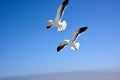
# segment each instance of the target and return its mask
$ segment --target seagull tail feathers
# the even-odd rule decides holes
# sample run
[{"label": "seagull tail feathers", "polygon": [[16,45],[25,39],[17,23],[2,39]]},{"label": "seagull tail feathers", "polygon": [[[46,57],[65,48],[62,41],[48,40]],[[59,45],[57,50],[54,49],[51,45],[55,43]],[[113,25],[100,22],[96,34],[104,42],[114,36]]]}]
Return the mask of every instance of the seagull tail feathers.
[{"label": "seagull tail feathers", "polygon": [[63,30],[65,30],[67,25],[67,23],[64,19],[64,21],[62,21],[62,26]]},{"label": "seagull tail feathers", "polygon": [[47,29],[52,27],[53,25],[53,20],[48,20],[47,23],[47,28],[46,26]]},{"label": "seagull tail feathers", "polygon": [[57,31],[62,31],[66,29],[67,23],[65,20],[61,22],[61,27],[57,29],[59,30]]},{"label": "seagull tail feathers", "polygon": [[78,42],[74,44],[76,45],[75,46],[70,48],[73,50],[78,50],[79,46],[80,48],[80,43]]}]

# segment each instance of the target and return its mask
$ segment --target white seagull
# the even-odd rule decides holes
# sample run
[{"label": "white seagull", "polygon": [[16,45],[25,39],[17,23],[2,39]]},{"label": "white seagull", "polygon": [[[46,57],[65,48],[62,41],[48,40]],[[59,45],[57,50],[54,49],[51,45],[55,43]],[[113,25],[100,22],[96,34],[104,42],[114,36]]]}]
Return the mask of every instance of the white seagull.
[{"label": "white seagull", "polygon": [[55,20],[48,20],[47,23],[47,27],[45,28],[49,28],[53,27],[53,26],[58,28],[58,31],[62,31],[66,29],[67,24],[65,20],[61,22],[61,19],[63,15],[65,9],[69,1],[70,0],[65,0],[59,7],[57,11],[56,18],[55,16]]},{"label": "white seagull", "polygon": [[69,40],[65,40],[61,43],[59,45],[57,48],[57,52],[58,52],[66,46],[68,45],[71,46],[72,51],[73,50],[77,50],[79,48],[80,44],[79,42],[76,43],[75,41],[79,35],[85,31],[87,30],[85,29],[89,28],[85,26],[81,28],[80,28],[74,32],[72,38]]}]

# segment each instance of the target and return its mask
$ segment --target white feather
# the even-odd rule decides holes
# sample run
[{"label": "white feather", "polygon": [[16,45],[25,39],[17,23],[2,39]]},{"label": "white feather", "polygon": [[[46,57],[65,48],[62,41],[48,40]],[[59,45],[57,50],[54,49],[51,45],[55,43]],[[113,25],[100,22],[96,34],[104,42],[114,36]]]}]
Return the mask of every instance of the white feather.
[{"label": "white feather", "polygon": [[62,21],[61,23],[61,19],[63,15],[65,9],[69,1],[70,0],[64,0],[64,1],[59,7],[57,10],[56,16],[54,20],[48,20],[47,25],[46,29],[47,28],[49,28],[53,27],[53,26],[58,28],[58,31],[62,31],[66,29],[67,24],[66,21]]},{"label": "white feather", "polygon": [[78,49],[80,45],[79,43],[75,43],[73,47],[72,45],[71,48],[73,50],[78,50]]},{"label": "white feather", "polygon": [[60,23],[59,22],[60,26],[59,28],[58,26],[58,31],[62,31],[66,29],[67,24],[65,20],[63,21]]}]

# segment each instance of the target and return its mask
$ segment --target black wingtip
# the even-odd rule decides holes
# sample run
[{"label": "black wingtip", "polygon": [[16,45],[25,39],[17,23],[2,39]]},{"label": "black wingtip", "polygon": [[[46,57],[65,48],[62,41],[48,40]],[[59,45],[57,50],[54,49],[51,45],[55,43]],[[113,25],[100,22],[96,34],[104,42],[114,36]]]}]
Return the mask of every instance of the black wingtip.
[{"label": "black wingtip", "polygon": [[52,27],[50,26],[45,27],[48,29]]},{"label": "black wingtip", "polygon": [[67,5],[69,1],[70,0],[66,0],[62,3],[65,5]]},{"label": "black wingtip", "polygon": [[83,31],[84,31],[88,29],[88,28],[89,27],[85,26],[81,28],[79,28]]},{"label": "black wingtip", "polygon": [[89,28],[86,26],[84,26],[79,29],[79,33],[81,33],[87,30]]},{"label": "black wingtip", "polygon": [[64,0],[68,3],[70,1],[68,0]]},{"label": "black wingtip", "polygon": [[58,52],[62,49],[60,47],[57,47],[57,52]]},{"label": "black wingtip", "polygon": [[88,27],[86,26],[82,27],[85,29],[88,29]]}]

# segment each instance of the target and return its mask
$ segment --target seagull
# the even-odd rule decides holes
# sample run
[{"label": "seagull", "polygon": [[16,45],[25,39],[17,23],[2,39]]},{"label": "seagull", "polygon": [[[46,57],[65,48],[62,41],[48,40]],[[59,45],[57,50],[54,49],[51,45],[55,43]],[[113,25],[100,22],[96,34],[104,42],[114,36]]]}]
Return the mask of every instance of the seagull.
[{"label": "seagull", "polygon": [[61,43],[59,45],[57,48],[57,52],[58,52],[66,46],[68,45],[72,47],[70,48],[73,50],[78,50],[78,49],[80,45],[80,43],[79,42],[75,42],[75,41],[79,35],[83,33],[85,31],[87,30],[85,29],[89,28],[85,26],[83,27],[82,27],[77,30],[73,33],[73,35],[70,40],[65,40]]},{"label": "seagull", "polygon": [[65,20],[61,22],[61,19],[63,15],[65,9],[69,1],[70,0],[65,0],[59,7],[57,11],[56,16],[54,20],[48,20],[47,23],[47,27],[46,28],[48,29],[52,27],[53,27],[53,26],[58,28],[58,31],[62,31],[66,29],[67,24]]}]

